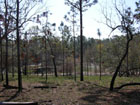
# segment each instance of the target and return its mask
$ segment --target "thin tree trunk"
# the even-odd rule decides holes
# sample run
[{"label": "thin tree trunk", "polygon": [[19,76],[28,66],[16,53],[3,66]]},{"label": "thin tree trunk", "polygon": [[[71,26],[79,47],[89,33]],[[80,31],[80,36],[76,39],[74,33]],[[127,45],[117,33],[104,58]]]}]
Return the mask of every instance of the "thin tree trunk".
[{"label": "thin tree trunk", "polygon": [[53,56],[52,61],[53,59],[54,69],[54,73],[56,77],[58,77],[57,73],[57,69],[56,65],[55,58],[51,44],[48,36],[47,36],[49,47],[50,45],[51,55]]},{"label": "thin tree trunk", "polygon": [[76,51],[75,42],[75,27],[74,20],[75,22],[74,15],[74,6],[73,8],[73,30],[74,42],[74,46],[73,44],[74,48],[74,53],[73,51],[74,56],[73,54],[74,60],[74,79],[76,82],[76,54],[75,49]]},{"label": "thin tree trunk", "polygon": [[27,53],[25,56],[25,64],[24,75],[27,75]]},{"label": "thin tree trunk", "polygon": [[41,75],[43,78],[44,74],[43,63],[43,58],[42,60],[41,63],[42,61],[41,65],[42,69],[40,69],[42,75]]},{"label": "thin tree trunk", "polygon": [[24,75],[28,75],[28,70],[27,72],[28,68],[28,47],[27,49],[28,44],[27,37],[27,33],[25,33],[25,51],[26,49],[25,54],[25,68],[24,73],[25,71]]},{"label": "thin tree trunk", "polygon": [[[127,53],[126,64],[127,62],[126,67],[126,76],[129,77],[128,64],[128,55]],[[128,52],[129,54],[129,51]]]},{"label": "thin tree trunk", "polygon": [[53,60],[54,68],[55,76],[58,77],[57,72],[56,64],[55,59],[53,56]]},{"label": "thin tree trunk", "polygon": [[74,36],[74,71],[75,77],[74,75],[75,78],[75,82],[76,80],[76,76],[77,78],[76,71],[76,54],[75,50],[76,52],[75,40],[75,33]]},{"label": "thin tree trunk", "polygon": [[87,76],[89,76],[89,66],[88,68],[89,65],[87,60]]},{"label": "thin tree trunk", "polygon": [[99,42],[100,46],[100,53],[99,57],[100,61],[100,67],[99,65],[100,69],[100,81],[101,79],[101,72],[102,74],[101,65],[101,40],[99,35],[99,39],[100,43]]},{"label": "thin tree trunk", "polygon": [[17,58],[18,66],[18,89],[20,93],[22,90],[22,80],[21,73],[21,69],[20,65],[21,67],[20,62],[20,42],[19,29],[19,0],[17,0],[17,17],[16,22],[17,34],[16,32],[17,36],[17,54],[18,60]]},{"label": "thin tree trunk", "polygon": [[62,41],[63,45],[62,43],[63,49],[63,76],[64,76],[65,64],[65,55],[64,44],[64,40],[62,38]]},{"label": "thin tree trunk", "polygon": [[7,0],[5,0],[5,30],[6,44],[6,57],[5,61],[6,61],[5,65],[6,69],[6,86],[7,88],[9,84],[8,73],[8,68],[9,70],[8,65],[8,26],[7,17],[8,13],[7,6]]},{"label": "thin tree trunk", "polygon": [[48,79],[48,70],[47,67],[48,69],[47,57],[47,51],[46,53],[46,82]]},{"label": "thin tree trunk", "polygon": [[47,66],[48,68],[47,57],[47,48],[46,37],[45,40],[45,54],[46,58],[45,56],[46,60],[46,82],[48,79],[48,71]]},{"label": "thin tree trunk", "polygon": [[14,58],[13,51],[14,53],[13,45],[13,40],[14,42],[13,38],[13,34],[12,37],[12,77],[14,77]]},{"label": "thin tree trunk", "polygon": [[89,73],[90,76],[94,74],[91,73],[93,73],[92,68],[91,61],[90,64],[90,75]]},{"label": "thin tree trunk", "polygon": [[80,81],[83,81],[84,80],[83,71],[83,25],[82,12],[82,0],[80,0],[80,44],[81,42],[80,48],[81,46],[80,50],[81,56],[80,54],[81,58],[81,59],[80,63],[81,67],[80,70],[81,68],[80,73]]},{"label": "thin tree trunk", "polygon": [[3,60],[2,47],[2,43],[1,34],[2,34],[0,30],[0,44],[1,56],[1,66],[0,64],[1,68],[0,66],[1,72],[1,81],[3,81],[4,80],[3,75]]},{"label": "thin tree trunk", "polygon": [[129,50],[128,49],[127,57],[127,58],[126,64],[127,63],[126,67],[127,65],[126,70],[126,74],[128,78],[129,76],[129,72],[128,67],[129,69],[128,65],[129,67],[128,63],[128,59],[129,55],[128,54],[129,54]]},{"label": "thin tree trunk", "polygon": [[38,64],[38,60],[36,63],[37,67],[36,72],[38,77],[39,71],[38,67],[39,69]]},{"label": "thin tree trunk", "polygon": [[6,86],[10,85],[9,84],[9,82],[8,73],[9,69],[8,62],[9,64],[8,59],[8,38],[6,34],[6,65],[5,63],[6,69]]},{"label": "thin tree trunk", "polygon": [[66,70],[66,76],[69,76],[68,65],[68,60],[66,56],[66,68],[65,66]]}]

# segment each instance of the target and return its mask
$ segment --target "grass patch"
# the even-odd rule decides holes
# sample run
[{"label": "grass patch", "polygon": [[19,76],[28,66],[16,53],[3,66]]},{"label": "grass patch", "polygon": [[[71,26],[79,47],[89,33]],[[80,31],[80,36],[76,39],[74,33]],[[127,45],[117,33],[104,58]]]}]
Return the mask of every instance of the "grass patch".
[{"label": "grass patch", "polygon": [[[34,83],[38,83],[49,84],[47,83],[54,84],[58,84],[62,85],[69,82],[74,82],[74,77],[70,76],[57,76],[59,77],[52,76],[48,76],[47,82],[45,76],[43,77],[44,76],[31,75],[27,75],[29,76],[22,75],[22,80],[26,82]],[[110,82],[112,78],[112,76],[102,76],[101,80],[99,80],[99,76],[84,76],[84,81],[87,82],[91,82],[97,84],[101,86],[108,87],[110,86]],[[140,77],[117,77],[115,83],[115,87],[127,83],[139,82],[140,81]],[[14,79],[10,73],[9,75],[9,81],[16,81],[18,80],[18,76],[16,73]],[[83,82],[80,82],[80,78],[78,75],[77,80],[77,84],[78,82],[81,83]]]}]

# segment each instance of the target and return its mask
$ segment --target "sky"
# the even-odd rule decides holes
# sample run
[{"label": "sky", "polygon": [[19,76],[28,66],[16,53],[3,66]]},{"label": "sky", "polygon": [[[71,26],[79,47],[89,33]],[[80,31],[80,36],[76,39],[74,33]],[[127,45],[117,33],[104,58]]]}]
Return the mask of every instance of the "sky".
[{"label": "sky", "polygon": [[[106,7],[113,12],[111,13],[114,14],[116,14],[116,11],[114,11],[112,6],[113,4],[112,0],[98,0],[98,3],[95,5],[94,5],[85,12],[83,14],[83,26],[84,28],[83,33],[86,37],[95,38],[99,38],[99,36],[97,34],[97,29],[99,28],[101,32],[101,36],[102,40],[104,38],[108,38],[110,37],[109,34],[111,30],[107,26],[102,23],[103,22],[105,22],[105,20],[102,14],[101,9],[102,7]],[[49,17],[49,21],[53,23],[56,23],[57,26],[59,26],[62,20],[63,22],[64,20],[64,16],[69,10],[69,6],[65,5],[64,2],[66,0],[48,0],[46,3],[48,10],[53,14]],[[139,1],[137,0],[125,0],[126,8],[127,6],[132,8],[133,11],[135,8],[135,1]],[[113,36],[113,34],[121,34],[117,31],[116,31],[110,36]],[[118,4],[121,4],[119,3],[123,0],[116,0]],[[114,15],[113,19],[117,20],[115,16],[116,15]],[[58,30],[57,31],[59,34]]]}]

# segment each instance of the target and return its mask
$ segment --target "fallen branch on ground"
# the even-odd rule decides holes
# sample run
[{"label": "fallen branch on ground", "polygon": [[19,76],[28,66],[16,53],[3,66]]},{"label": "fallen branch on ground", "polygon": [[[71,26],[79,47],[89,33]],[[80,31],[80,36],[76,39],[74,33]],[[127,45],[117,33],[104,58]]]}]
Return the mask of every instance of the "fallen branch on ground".
[{"label": "fallen branch on ground", "polygon": [[128,84],[124,84],[120,86],[115,88],[116,89],[120,89],[126,86],[129,86],[140,85],[140,83],[126,83]]},{"label": "fallen branch on ground", "polygon": [[0,102],[0,105],[38,105],[38,103],[36,102]]}]

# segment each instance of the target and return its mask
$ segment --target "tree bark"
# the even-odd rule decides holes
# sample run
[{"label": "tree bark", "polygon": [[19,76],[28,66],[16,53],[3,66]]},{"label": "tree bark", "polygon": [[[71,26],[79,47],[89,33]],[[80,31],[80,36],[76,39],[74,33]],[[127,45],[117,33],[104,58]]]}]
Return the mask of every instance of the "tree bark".
[{"label": "tree bark", "polygon": [[76,51],[75,38],[75,25],[74,20],[75,22],[74,13],[74,6],[73,8],[73,31],[74,41],[73,45],[74,47],[73,51],[74,50],[73,54],[74,60],[74,79],[76,82],[76,52],[74,51]]},{"label": "tree bark", "polygon": [[26,47],[28,47],[27,34],[26,32],[25,34],[25,44],[24,42],[25,46],[25,66],[24,75],[28,75],[28,48]]},{"label": "tree bark", "polygon": [[100,67],[99,65],[100,69],[100,81],[101,79],[102,72],[101,68],[102,70],[101,65],[101,61],[102,63],[101,56],[101,40],[99,35],[99,43],[100,41],[99,45],[100,43],[99,47],[100,45],[99,49],[100,51],[99,52],[100,56],[99,54],[100,63]]},{"label": "tree bark", "polygon": [[76,51],[75,38],[75,33],[74,36],[74,77],[76,82],[77,73],[76,75]]},{"label": "tree bark", "polygon": [[18,65],[17,63],[18,67],[18,89],[20,93],[22,90],[22,80],[21,73],[21,69],[20,65],[21,67],[20,62],[20,42],[19,29],[19,0],[17,0],[17,12],[16,25],[17,30],[16,28],[16,30],[17,34],[16,32],[17,36],[17,54],[18,60],[17,58]]},{"label": "tree bark", "polygon": [[62,37],[62,41],[63,45],[62,43],[63,49],[63,76],[64,76],[65,64],[65,54],[64,45],[64,41]]},{"label": "tree bark", "polygon": [[89,63],[87,59],[87,76],[89,76]]},{"label": "tree bark", "polygon": [[81,67],[80,70],[81,68],[80,73],[80,81],[83,81],[84,80],[83,71],[83,25],[82,12],[82,0],[80,0],[80,45],[81,43],[80,47],[80,51],[81,55],[80,53],[81,59],[80,63]]},{"label": "tree bark", "polygon": [[46,82],[48,79],[48,71],[47,66],[48,68],[47,56],[47,48],[46,37],[45,40],[45,54],[46,58],[45,56],[46,60]]},{"label": "tree bark", "polygon": [[5,65],[6,69],[6,86],[8,86],[9,85],[8,72],[9,71],[8,68],[9,70],[8,65],[8,26],[7,17],[8,13],[7,4],[7,0],[5,0],[5,30],[6,44],[6,56],[5,61],[6,61]]},{"label": "tree bark", "polygon": [[13,40],[14,42],[13,38],[13,34],[12,36],[12,77],[14,77],[14,58],[13,51],[14,53],[13,45],[14,47]]},{"label": "tree bark", "polygon": [[[5,80],[4,79],[3,72],[3,60],[2,47],[2,40],[1,40],[0,41],[0,45],[1,57],[1,62],[0,66],[1,72],[1,81]],[[0,30],[0,39],[1,39],[1,33],[2,34]]]}]

